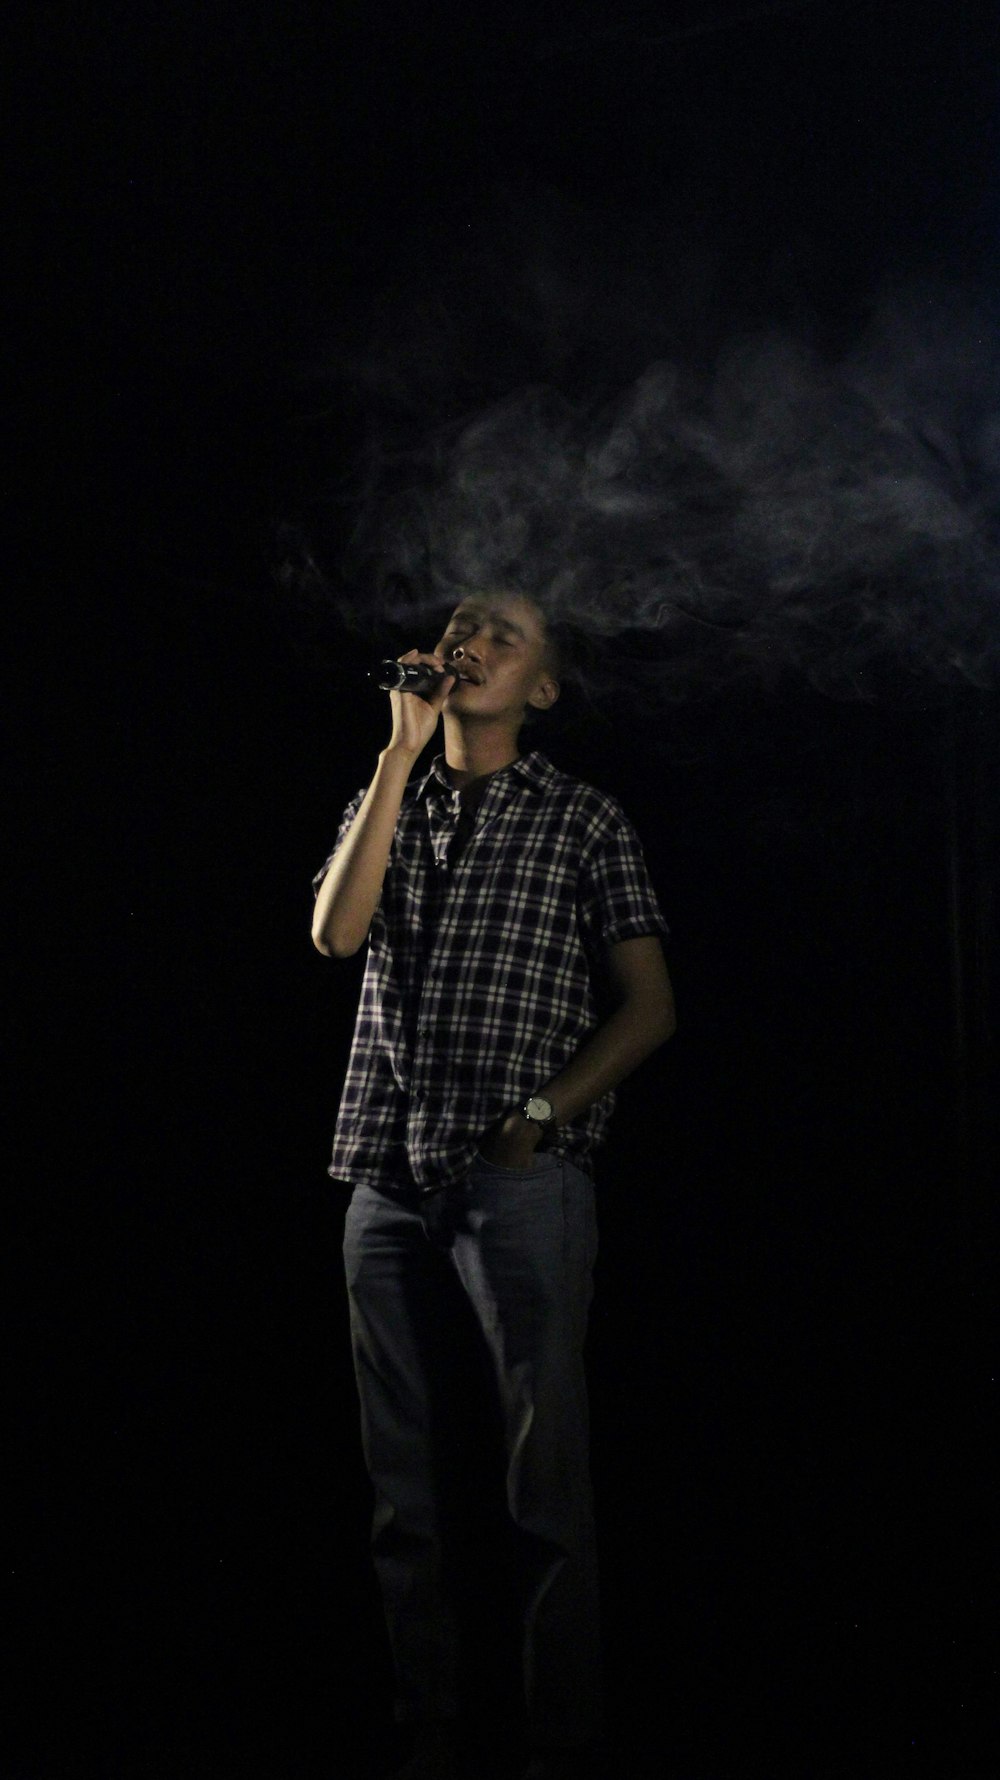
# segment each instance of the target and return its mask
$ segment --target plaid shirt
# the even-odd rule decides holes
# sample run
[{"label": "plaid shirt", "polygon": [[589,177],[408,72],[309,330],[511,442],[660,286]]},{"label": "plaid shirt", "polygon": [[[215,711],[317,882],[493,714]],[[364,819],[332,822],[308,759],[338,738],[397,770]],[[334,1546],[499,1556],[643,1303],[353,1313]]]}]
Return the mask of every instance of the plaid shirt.
[{"label": "plaid shirt", "polygon": [[[426,776],[406,787],[373,924],[357,1017],[328,1173],[336,1179],[387,1189],[448,1184],[464,1176],[485,1130],[556,1076],[599,1024],[608,946],[622,939],[668,933],[635,832],[614,799],[557,769],[537,750],[491,775],[472,819],[465,813],[439,754]],[[590,1171],[593,1151],[603,1141],[616,1096],[610,1091],[543,1144]],[[313,880],[314,897],[364,798],[362,788],[345,810],[333,852]]]}]

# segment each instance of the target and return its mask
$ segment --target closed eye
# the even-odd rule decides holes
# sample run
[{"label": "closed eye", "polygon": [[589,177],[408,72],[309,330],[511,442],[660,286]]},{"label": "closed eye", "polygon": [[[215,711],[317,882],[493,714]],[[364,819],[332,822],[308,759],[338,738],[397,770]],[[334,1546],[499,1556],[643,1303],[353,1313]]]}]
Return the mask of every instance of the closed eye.
[{"label": "closed eye", "polygon": [[[442,643],[454,645],[468,641],[476,634],[473,628],[463,630],[447,631],[442,639]],[[507,647],[516,647],[515,638],[492,632],[492,639],[495,643]]]}]

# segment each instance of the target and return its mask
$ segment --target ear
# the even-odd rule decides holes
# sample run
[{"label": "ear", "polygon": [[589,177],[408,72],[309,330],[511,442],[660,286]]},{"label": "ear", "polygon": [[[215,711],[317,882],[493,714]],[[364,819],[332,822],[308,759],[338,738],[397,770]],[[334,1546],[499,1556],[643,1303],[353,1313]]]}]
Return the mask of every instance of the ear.
[{"label": "ear", "polygon": [[536,709],[545,710],[551,707],[556,701],[560,695],[560,686],[558,680],[547,674],[536,686],[528,698],[527,703]]}]

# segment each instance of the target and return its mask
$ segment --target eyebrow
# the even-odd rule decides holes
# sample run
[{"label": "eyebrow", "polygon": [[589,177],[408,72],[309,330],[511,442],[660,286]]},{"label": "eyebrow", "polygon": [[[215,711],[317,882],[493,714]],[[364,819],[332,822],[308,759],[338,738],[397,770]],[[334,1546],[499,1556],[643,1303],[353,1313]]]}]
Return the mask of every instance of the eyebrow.
[{"label": "eyebrow", "polygon": [[485,614],[481,608],[462,608],[456,610],[452,615],[452,620],[459,620],[486,617],[492,622],[504,628],[515,632],[523,641],[527,641],[526,632],[515,622],[507,618],[498,610],[494,608],[486,610]]}]

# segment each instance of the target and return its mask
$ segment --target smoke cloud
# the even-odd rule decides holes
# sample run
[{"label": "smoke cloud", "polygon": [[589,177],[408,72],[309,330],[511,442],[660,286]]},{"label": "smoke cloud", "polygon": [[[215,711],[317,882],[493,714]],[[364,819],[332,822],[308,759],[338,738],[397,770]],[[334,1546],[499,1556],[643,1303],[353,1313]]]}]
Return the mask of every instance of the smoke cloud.
[{"label": "smoke cloud", "polygon": [[341,508],[348,533],[337,605],[349,622],[420,627],[471,588],[527,592],[577,643],[578,674],[596,697],[627,685],[650,708],[707,696],[740,682],[769,688],[799,680],[838,700],[920,695],[937,686],[995,687],[1000,652],[1000,328],[989,300],[967,289],[923,280],[881,292],[859,317],[769,316],[766,291],[743,316],[726,299],[726,253],[635,225],[616,251],[591,217],[557,230],[521,212],[518,228],[469,254],[458,274],[439,256],[433,296],[403,282],[385,300],[368,348],[337,367],[366,429],[356,460],[363,471]]}]

